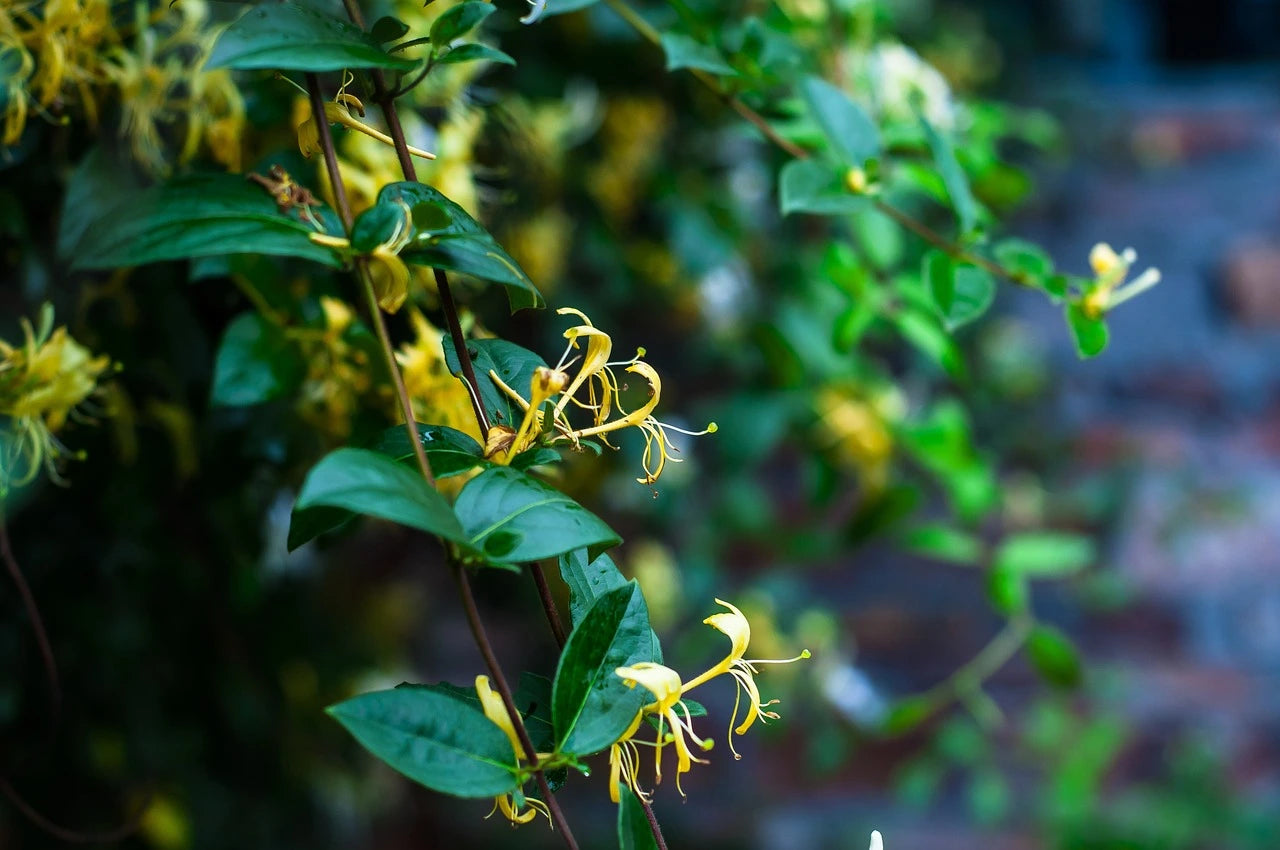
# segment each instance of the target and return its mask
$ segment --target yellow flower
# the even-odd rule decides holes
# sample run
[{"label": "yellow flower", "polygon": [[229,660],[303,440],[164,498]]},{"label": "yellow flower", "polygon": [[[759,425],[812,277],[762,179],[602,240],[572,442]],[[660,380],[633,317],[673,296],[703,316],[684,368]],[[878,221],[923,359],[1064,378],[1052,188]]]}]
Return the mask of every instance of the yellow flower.
[{"label": "yellow flower", "polygon": [[21,320],[25,341],[23,347],[15,347],[0,339],[0,417],[8,417],[7,435],[0,434],[4,451],[0,456],[0,494],[11,485],[21,485],[31,481],[42,466],[55,481],[60,481],[56,464],[68,451],[54,436],[96,390],[98,379],[110,365],[109,357],[93,355],[69,335],[64,326],[52,331],[52,310],[46,305],[38,333],[27,319]]},{"label": "yellow flower", "polygon": [[[343,102],[330,102],[323,105],[328,123],[336,123],[364,134],[390,146],[394,146],[394,141],[386,134],[352,117],[349,111],[348,101],[354,99],[349,96],[343,97],[340,93]],[[319,129],[312,114],[304,120],[296,129],[301,154],[309,158],[312,154],[321,153]],[[412,155],[427,159],[435,159],[435,154],[410,146],[408,150]]]},{"label": "yellow flower", "polygon": [[[779,719],[779,714],[766,709],[779,701],[775,700],[763,702],[754,678],[758,673],[757,664],[786,664],[811,657],[807,649],[791,659],[744,659],[745,654],[750,642],[751,630],[748,620],[737,607],[718,598],[715,602],[729,610],[709,616],[703,621],[731,639],[731,651],[723,661],[684,685],[685,692],[717,676],[727,673],[733,677],[739,689],[730,722],[729,747],[739,759],[732,740],[733,734],[743,735],[756,720]],[[747,695],[748,704],[743,722],[735,727],[743,693]]]},{"label": "yellow flower", "polygon": [[1136,253],[1131,247],[1118,254],[1108,243],[1098,243],[1091,250],[1089,260],[1095,275],[1095,281],[1083,299],[1082,307],[1086,315],[1095,319],[1100,318],[1108,311],[1140,294],[1160,282],[1161,275],[1157,268],[1150,268],[1133,280],[1122,286],[1132,266],[1136,261]]},{"label": "yellow flower", "polygon": [[[692,762],[708,763],[693,755],[685,736],[704,751],[711,749],[713,742],[699,738],[693,730],[689,710],[681,698],[683,690],[679,674],[670,668],[653,662],[639,662],[633,666],[616,668],[615,672],[630,688],[640,684],[654,696],[655,701],[643,707],[642,714],[655,715],[660,719],[655,759],[655,781],[660,782],[662,749],[668,743],[674,743],[677,755],[677,788],[683,796],[679,777],[691,769]],[[611,764],[612,794],[616,802],[617,791],[613,776],[614,770]],[[640,714],[632,726],[638,727]],[[669,725],[670,732],[663,731]]]},{"label": "yellow flower", "polygon": [[[405,201],[397,200],[401,213],[391,234],[367,255],[367,265],[370,281],[380,308],[393,314],[399,310],[407,299],[410,274],[408,267],[398,254],[413,238],[412,213]],[[324,233],[310,233],[309,238],[318,245],[337,248],[348,248],[351,241],[345,237],[331,236]]]},{"label": "yellow flower", "polygon": [[347,333],[356,320],[349,306],[338,299],[325,296],[319,299],[325,325],[322,330],[296,328],[286,331],[299,341],[308,366],[308,373],[300,389],[297,406],[301,416],[334,440],[344,440],[350,433],[353,416],[361,406],[363,396],[374,388],[366,352],[348,340]]},{"label": "yellow flower", "polygon": [[[679,451],[669,443],[668,429],[693,436],[716,432],[715,422],[700,431],[689,431],[657,420],[652,414],[661,399],[661,378],[652,366],[640,359],[646,352],[641,348],[633,358],[623,361],[608,361],[613,347],[610,336],[594,326],[585,314],[573,308],[560,308],[559,315],[575,315],[584,322],[564,332],[568,344],[557,365],[547,372],[568,377],[563,370],[571,364],[571,355],[578,350],[580,339],[587,339],[585,357],[573,378],[553,389],[560,397],[550,413],[554,434],[547,442],[567,442],[577,447],[582,439],[598,437],[608,446],[608,434],[630,427],[638,428],[645,436],[646,444],[642,460],[645,476],[637,479],[642,485],[657,482],[668,461],[679,462],[671,453]],[[528,448],[543,430],[541,405],[549,396],[531,402],[540,388],[531,386],[531,400],[527,401],[491,371],[490,376],[499,387],[522,407],[526,415],[505,456],[509,458]],[[620,400],[621,385],[615,370],[619,368],[641,376],[649,386],[649,399],[634,411],[625,410]],[[579,409],[590,411],[593,424],[580,428],[573,425],[567,412],[570,404]]]},{"label": "yellow flower", "polygon": [[402,346],[396,354],[413,408],[415,419],[422,422],[438,423],[466,433],[479,442],[484,441],[474,415],[466,385],[451,374],[445,361],[442,346],[443,332],[435,327],[415,309],[409,314],[415,333],[415,340]]},{"label": "yellow flower", "polygon": [[[499,727],[507,736],[518,760],[525,760],[526,754],[501,697],[491,689],[488,676],[480,675],[475,678],[475,689],[485,715]],[[532,798],[523,798],[529,807],[526,811],[520,812],[520,804],[510,793],[495,797],[495,809],[514,824],[525,824],[536,818],[540,812],[550,820],[550,814],[544,803]]]}]

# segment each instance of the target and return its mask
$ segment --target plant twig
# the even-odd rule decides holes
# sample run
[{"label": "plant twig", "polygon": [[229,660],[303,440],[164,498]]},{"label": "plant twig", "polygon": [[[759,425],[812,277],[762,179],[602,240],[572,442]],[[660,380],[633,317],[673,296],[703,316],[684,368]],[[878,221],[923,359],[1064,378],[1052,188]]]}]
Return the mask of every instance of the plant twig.
[{"label": "plant twig", "polygon": [[[531,760],[537,760],[537,754],[522,718],[515,705],[512,693],[495,655],[478,611],[465,569],[460,563],[454,562],[453,569],[469,627],[506,709],[527,757]],[[537,770],[534,775],[554,825],[558,827],[567,846],[573,850],[577,850],[577,843],[548,784],[543,771]]]},{"label": "plant twig", "polygon": [[559,647],[563,649],[566,643],[566,635],[553,597],[548,584],[544,570],[539,562],[533,561],[529,566],[548,624]]},{"label": "plant twig", "polygon": [[100,832],[92,832],[72,830],[53,822],[38,811],[19,794],[6,777],[0,775],[0,794],[12,804],[21,814],[46,833],[64,842],[82,844],[113,844],[123,840],[136,832],[141,824],[142,819],[151,804],[153,792],[149,791],[131,815],[123,824],[108,831]]},{"label": "plant twig", "polygon": [[929,705],[930,715],[968,692],[977,690],[1015,655],[1024,644],[1034,624],[1033,617],[1025,612],[1012,617],[976,656],[937,685],[913,698]]},{"label": "plant twig", "polygon": [[658,850],[668,850],[659,824],[650,802],[640,795],[636,793],[636,797],[640,802],[647,819]]},{"label": "plant twig", "polygon": [[21,568],[13,553],[2,506],[0,506],[0,554],[21,598],[37,643],[44,667],[50,695],[50,716],[53,721],[51,725],[56,726],[56,718],[60,711],[62,695],[60,681],[55,657],[39,609]]}]

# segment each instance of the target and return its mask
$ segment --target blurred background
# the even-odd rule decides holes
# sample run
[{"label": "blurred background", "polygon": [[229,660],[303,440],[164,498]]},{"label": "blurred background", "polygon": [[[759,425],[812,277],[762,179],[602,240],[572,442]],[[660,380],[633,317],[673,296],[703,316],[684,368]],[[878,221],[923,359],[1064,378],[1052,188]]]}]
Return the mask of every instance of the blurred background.
[{"label": "blurred background", "polygon": [[[724,650],[701,622],[720,595],[752,615],[754,654],[782,658],[808,646],[814,660],[761,676],[783,719],[684,778],[688,804],[663,785],[654,804],[672,847],[861,849],[875,827],[891,850],[1280,847],[1280,52],[1280,3],[1263,0],[1056,0],[1052,2],[889,0],[876,4],[876,20],[946,76],[941,104],[990,142],[991,161],[965,160],[982,202],[1009,215],[1006,232],[1041,243],[1064,267],[1082,269],[1095,242],[1134,247],[1164,282],[1114,313],[1108,351],[1082,362],[1057,309],[1040,294],[1002,287],[992,315],[956,334],[963,374],[899,345],[875,324],[850,341],[832,321],[849,299],[829,282],[846,270],[802,217],[778,218],[772,192],[779,158],[685,74],[664,74],[661,57],[601,6],[495,34],[520,68],[446,80],[425,95],[409,131],[443,158],[427,178],[483,216],[556,307],[572,303],[612,332],[619,350],[642,345],[664,376],[664,406],[690,427],[715,418],[721,432],[683,445],[686,463],[667,473],[657,494],[633,482],[635,444],[601,462],[570,457],[559,483],[602,512],[627,540],[616,560],[642,583],[669,658],[700,670]],[[249,409],[208,404],[217,340],[247,301],[225,278],[253,270],[159,266],[108,279],[68,275],[51,248],[70,173],[87,148],[74,130],[48,131],[55,168],[23,168],[38,140],[5,164],[3,338],[47,299],[80,340],[122,364],[109,420],[64,437],[89,458],[68,468],[69,489],[43,483],[17,493],[6,509],[13,548],[40,603],[62,674],[66,702],[51,738],[41,664],[16,592],[0,590],[0,746],[6,778],[34,807],[76,830],[109,826],[150,794],[151,806],[126,848],[398,848],[559,846],[543,827],[483,822],[489,803],[445,799],[412,785],[359,750],[322,708],[354,693],[407,680],[470,682],[480,666],[435,545],[408,531],[368,522],[286,552],[292,493],[321,450],[386,427],[380,407],[334,426],[333,409],[284,399]],[[1050,528],[1086,541],[1086,568],[1062,580],[1034,584],[1034,610],[1075,644],[999,662],[977,695],[952,674],[999,655],[1004,618],[992,606],[983,564],[939,555],[920,530],[954,521],[988,547],[1009,532]],[[549,675],[554,651],[526,577],[505,574],[476,581],[504,664]],[[922,246],[872,217],[853,226],[858,269],[917,268]],[[613,814],[601,781],[573,781],[562,802],[585,847],[612,846]],[[560,352],[555,315],[504,317],[501,301],[476,300],[476,322],[551,357]],[[61,846],[7,803],[0,803],[0,848]],[[820,20],[819,0],[778,2],[785,15]],[[924,718],[901,709],[923,693],[946,704]],[[347,162],[374,177],[381,166],[350,143]],[[249,101],[249,114],[266,124],[286,106]],[[723,713],[727,693],[703,700]]]}]

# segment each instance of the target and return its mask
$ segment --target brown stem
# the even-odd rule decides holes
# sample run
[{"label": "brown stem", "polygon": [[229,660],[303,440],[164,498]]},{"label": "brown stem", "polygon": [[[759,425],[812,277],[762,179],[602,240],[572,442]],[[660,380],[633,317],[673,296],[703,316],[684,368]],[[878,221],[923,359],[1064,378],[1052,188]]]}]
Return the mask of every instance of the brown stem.
[{"label": "brown stem", "polygon": [[2,508],[0,508],[0,554],[18,591],[31,624],[43,662],[51,700],[50,715],[54,726],[61,706],[61,686],[55,657],[37,604],[21,569],[13,553]]},{"label": "brown stem", "polygon": [[637,799],[639,800],[649,823],[650,828],[658,850],[668,850],[659,824],[650,802],[640,795],[636,794]]},{"label": "brown stem", "polygon": [[566,643],[566,635],[553,597],[550,590],[545,574],[540,563],[535,561],[529,564],[530,571],[538,591],[540,599],[548,624],[559,647],[563,649]]},{"label": "brown stem", "polygon": [[22,797],[5,777],[0,776],[0,794],[6,799],[24,816],[44,832],[62,841],[83,844],[105,844],[118,842],[128,837],[137,831],[143,817],[150,805],[152,796],[150,791],[131,816],[120,826],[106,832],[89,832],[72,830],[54,823],[34,808]]},{"label": "brown stem", "polygon": [[[478,611],[465,569],[461,564],[454,562],[454,574],[470,629],[517,734],[522,747],[529,758],[536,759],[537,754],[522,718],[516,707],[510,688],[495,655]],[[577,844],[558,804],[548,785],[543,771],[538,770],[534,775],[549,811],[553,823],[558,827],[567,846],[573,850],[577,850]]]},{"label": "brown stem", "polygon": [[[374,325],[399,403],[411,446],[421,473],[428,483],[434,487],[435,480],[417,429],[410,399],[396,360],[386,324],[372,286],[367,265],[362,259],[356,263],[356,273],[365,296],[371,321]],[[336,151],[324,109],[323,97],[317,75],[308,73],[306,79],[312,111],[312,120],[317,121],[320,146],[344,228],[350,234],[353,218],[338,163]]]}]

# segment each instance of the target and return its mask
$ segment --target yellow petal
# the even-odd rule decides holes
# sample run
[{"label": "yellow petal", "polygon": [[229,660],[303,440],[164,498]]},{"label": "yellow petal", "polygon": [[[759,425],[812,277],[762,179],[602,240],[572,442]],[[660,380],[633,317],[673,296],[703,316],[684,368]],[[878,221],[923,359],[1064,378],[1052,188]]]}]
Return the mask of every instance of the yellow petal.
[{"label": "yellow petal", "polygon": [[478,675],[475,680],[475,688],[485,715],[493,722],[502,729],[510,741],[517,758],[522,759],[526,756],[501,696],[491,689],[488,676]]},{"label": "yellow petal", "polygon": [[369,258],[368,266],[371,282],[380,307],[387,312],[393,314],[399,310],[408,296],[409,270],[403,260],[396,254],[379,245]]},{"label": "yellow petal", "polygon": [[678,701],[681,693],[681,679],[676,671],[663,665],[652,662],[639,662],[632,666],[616,668],[615,674],[622,678],[631,687],[640,684],[652,693],[655,698],[656,712],[667,712]]}]

